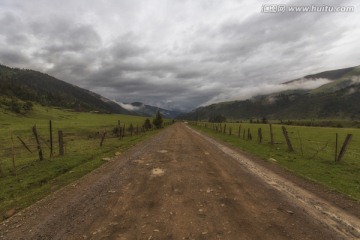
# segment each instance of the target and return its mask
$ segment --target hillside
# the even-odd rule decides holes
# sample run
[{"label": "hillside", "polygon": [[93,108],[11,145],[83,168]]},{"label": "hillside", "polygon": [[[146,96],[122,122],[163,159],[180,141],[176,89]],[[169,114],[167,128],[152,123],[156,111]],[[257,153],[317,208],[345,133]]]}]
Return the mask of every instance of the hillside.
[{"label": "hillside", "polygon": [[211,117],[222,115],[229,119],[248,119],[255,118],[260,119],[264,117],[268,119],[307,119],[311,118],[330,119],[360,119],[360,106],[358,103],[360,100],[360,67],[349,68],[325,72],[306,76],[301,79],[297,79],[283,84],[288,84],[303,80],[305,78],[311,79],[324,78],[329,79],[329,82],[315,89],[309,90],[305,90],[295,89],[263,96],[259,96],[243,101],[224,102],[198,108],[187,114],[179,116],[179,118],[191,120],[207,120]]},{"label": "hillside", "polygon": [[24,102],[28,101],[38,103],[44,106],[52,106],[80,111],[95,111],[111,113],[135,114],[124,109],[117,104],[94,93],[76,86],[57,79],[41,72],[31,70],[12,68],[0,65],[0,107],[6,108],[6,107],[19,101]]}]

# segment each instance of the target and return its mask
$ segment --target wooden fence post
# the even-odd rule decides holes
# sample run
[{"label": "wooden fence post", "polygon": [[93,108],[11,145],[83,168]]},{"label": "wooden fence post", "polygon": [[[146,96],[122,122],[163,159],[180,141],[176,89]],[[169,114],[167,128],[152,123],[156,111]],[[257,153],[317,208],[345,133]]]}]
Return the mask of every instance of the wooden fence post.
[{"label": "wooden fence post", "polygon": [[341,161],[341,160],[343,157],[347,149],[347,147],[351,140],[353,135],[351,134],[347,134],[346,138],[340,151],[339,155],[337,159],[337,161]]},{"label": "wooden fence post", "polygon": [[229,134],[231,137],[232,133],[232,129],[233,128],[229,127]]},{"label": "wooden fence post", "polygon": [[259,142],[261,145],[262,141],[262,130],[260,127],[258,130],[258,136]]},{"label": "wooden fence post", "polygon": [[107,132],[105,130],[104,132],[101,139],[100,143],[100,147],[102,147],[103,143],[104,140]]},{"label": "wooden fence post", "polygon": [[64,131],[60,130],[58,132],[59,151],[59,155],[62,156],[64,155],[64,145],[63,136],[63,132]]},{"label": "wooden fence post", "polygon": [[226,123],[224,126],[223,132],[225,135],[226,131]]},{"label": "wooden fence post", "polygon": [[294,150],[292,146],[291,142],[289,138],[288,133],[285,127],[283,125],[282,128],[283,134],[286,140],[287,145],[290,152],[293,152]]},{"label": "wooden fence post", "polygon": [[300,135],[299,130],[297,131],[300,145],[301,155],[303,156],[304,155],[303,150],[303,148],[302,139]]},{"label": "wooden fence post", "polygon": [[53,142],[52,127],[52,120],[50,120],[49,123],[50,139],[50,158],[52,158],[53,154]]},{"label": "wooden fence post", "polygon": [[15,176],[16,174],[16,170],[15,157],[14,142],[13,137],[13,133],[11,130],[11,141],[12,157],[12,162],[14,173]]},{"label": "wooden fence post", "polygon": [[241,132],[241,124],[239,125],[238,134],[238,138],[240,138]]},{"label": "wooden fence post", "polygon": [[4,172],[2,168],[1,161],[0,162],[0,177],[4,177],[4,175],[5,177]]},{"label": "wooden fence post", "polygon": [[272,124],[269,124],[270,130],[270,144],[273,145],[274,145],[274,140],[273,131]]},{"label": "wooden fence post", "polygon": [[39,137],[37,132],[36,125],[34,125],[32,129],[34,135],[36,140],[39,157],[40,162],[41,161],[43,160],[43,156],[42,149],[40,144]]},{"label": "wooden fence post", "polygon": [[120,120],[118,120],[117,133],[117,137],[120,138],[121,138],[121,131]]},{"label": "wooden fence post", "polygon": [[338,133],[336,133],[335,146],[335,162],[336,162],[338,158],[337,159],[338,155]]}]

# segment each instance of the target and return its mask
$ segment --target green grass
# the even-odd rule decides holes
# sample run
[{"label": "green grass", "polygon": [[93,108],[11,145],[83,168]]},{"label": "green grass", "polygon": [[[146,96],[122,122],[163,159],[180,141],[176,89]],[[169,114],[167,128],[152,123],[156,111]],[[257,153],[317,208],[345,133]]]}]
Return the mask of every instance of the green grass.
[{"label": "green grass", "polygon": [[[359,201],[360,197],[360,129],[307,127],[301,126],[286,126],[288,132],[294,148],[295,152],[289,153],[280,125],[274,124],[273,128],[275,144],[273,146],[269,144],[270,140],[270,134],[269,125],[265,124],[255,124],[241,123],[241,135],[239,139],[238,135],[238,131],[240,123],[226,123],[227,127],[226,134],[214,131],[212,123],[199,123],[200,126],[193,126],[205,133],[228,143],[265,160],[272,158],[276,160],[276,163],[297,174],[311,180],[319,183],[331,189],[342,193],[350,197]],[[338,153],[346,136],[351,133],[353,137],[341,162],[335,162],[335,136],[337,132],[339,135]],[[262,129],[263,139],[263,143],[259,143],[257,135],[259,127]],[[252,135],[252,140],[247,140],[247,132],[249,128]],[[229,135],[229,127],[232,127],[232,136]],[[243,140],[243,129],[247,131]],[[221,125],[223,130],[224,124]]]},{"label": "green grass", "polygon": [[[135,128],[142,125],[146,118],[115,114],[80,113],[36,106],[33,112],[25,116],[14,114],[1,109],[0,116],[0,221],[7,210],[14,208],[19,210],[31,204],[59,188],[68,184],[105,163],[101,158],[108,157],[114,157],[117,152],[122,152],[139,142],[153,135],[157,131],[150,131],[139,135],[129,136],[119,140],[112,132],[120,120],[122,126],[128,127],[131,123]],[[40,137],[45,160],[39,161],[34,137],[31,128],[36,124]],[[58,156],[58,145],[57,134],[58,130],[64,131],[65,153],[62,157]],[[52,120],[54,145],[54,155],[50,160],[49,139],[49,120]],[[34,153],[29,153],[15,136],[20,136]],[[108,131],[103,146],[99,146],[102,131]],[[13,168],[12,153],[14,153],[15,163],[15,169]],[[10,137],[13,136],[13,145]]]}]

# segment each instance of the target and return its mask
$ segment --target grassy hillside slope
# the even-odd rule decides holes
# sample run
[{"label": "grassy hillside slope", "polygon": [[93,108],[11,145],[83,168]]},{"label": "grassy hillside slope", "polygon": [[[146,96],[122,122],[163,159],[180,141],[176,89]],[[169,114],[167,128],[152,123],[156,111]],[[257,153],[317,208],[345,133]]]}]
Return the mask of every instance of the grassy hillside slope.
[{"label": "grassy hillside slope", "polygon": [[130,114],[132,113],[122,108],[118,104],[103,98],[99,95],[71,84],[62,81],[43,73],[31,70],[12,68],[0,65],[0,105],[8,106],[12,102],[15,100],[36,102],[44,106],[53,106],[81,111],[95,111]]}]

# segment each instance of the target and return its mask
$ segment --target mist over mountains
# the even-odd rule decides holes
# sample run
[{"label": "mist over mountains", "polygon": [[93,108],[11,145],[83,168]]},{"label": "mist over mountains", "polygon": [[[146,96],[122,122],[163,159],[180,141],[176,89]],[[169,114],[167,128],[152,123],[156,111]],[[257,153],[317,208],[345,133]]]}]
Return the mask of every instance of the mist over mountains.
[{"label": "mist over mountains", "polygon": [[174,118],[181,114],[183,114],[183,112],[173,110],[169,110],[153,106],[147,105],[141,102],[125,103],[119,103],[117,102],[121,107],[127,110],[138,114],[138,115],[150,117],[155,116],[158,110],[165,118]]},{"label": "mist over mountains", "polygon": [[[360,106],[358,103],[360,100],[360,66],[348,68],[335,70],[309,75],[278,85],[264,85],[262,90],[261,86],[253,90],[258,92],[263,90],[263,94],[259,95],[243,100],[216,103],[206,106],[200,107],[187,114],[181,115],[180,118],[191,120],[207,120],[211,117],[218,115],[222,115],[229,119],[250,119],[255,118],[259,119],[265,117],[269,119],[305,119],[316,118],[327,119],[331,118],[340,119],[360,119]],[[244,95],[240,92],[239,99],[243,99]],[[252,92],[244,94],[252,95]]]},{"label": "mist over mountains", "polygon": [[[221,102],[200,107],[186,114],[181,112],[157,107],[140,102],[126,103],[110,100],[90,91],[65,82],[43,73],[26,69],[11,68],[0,64],[0,105],[3,109],[10,100],[29,101],[46,106],[51,106],[80,111],[89,111],[107,113],[118,113],[151,117],[159,110],[165,118],[177,118],[192,120],[208,120],[211,116],[222,115],[229,119],[248,119],[255,118],[259,119],[265,117],[269,119],[307,119],[312,118],[331,119],[360,119],[360,75],[360,66],[323,72],[305,76],[301,78],[275,85],[265,83],[251,90],[247,88],[247,92],[238,92],[238,101]],[[254,96],[258,92],[263,93]]]}]

